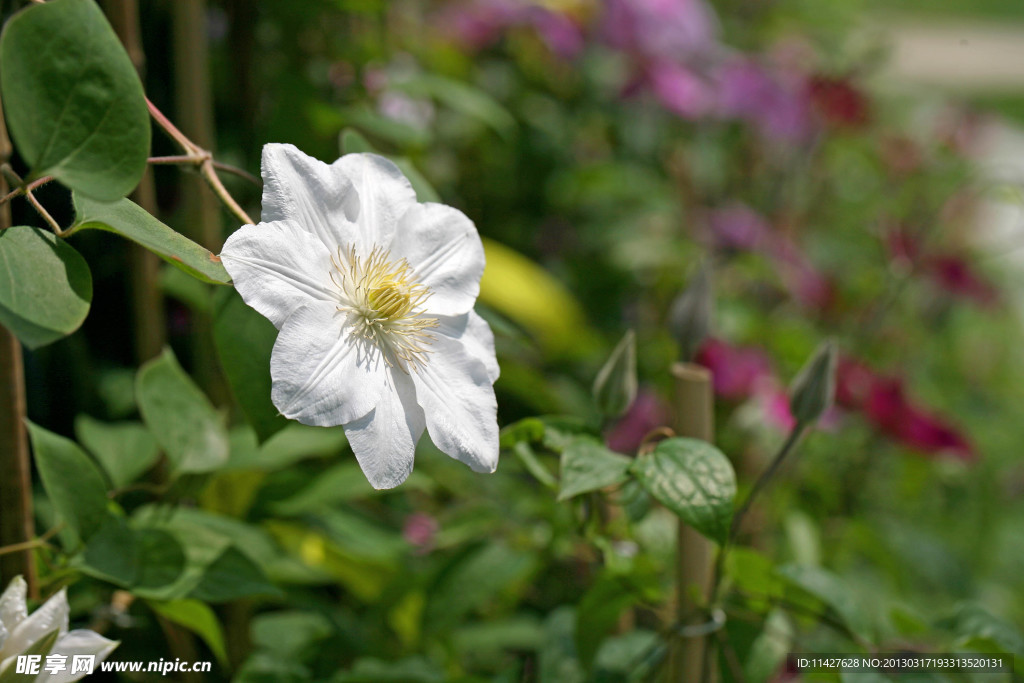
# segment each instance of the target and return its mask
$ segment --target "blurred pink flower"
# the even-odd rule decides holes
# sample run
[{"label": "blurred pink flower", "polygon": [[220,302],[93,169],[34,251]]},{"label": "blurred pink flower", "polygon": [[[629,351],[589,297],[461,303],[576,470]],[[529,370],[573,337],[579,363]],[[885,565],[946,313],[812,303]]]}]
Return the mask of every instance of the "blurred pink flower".
[{"label": "blurred pink flower", "polygon": [[665,425],[669,419],[669,408],[660,398],[657,393],[646,387],[641,387],[634,402],[624,416],[617,421],[607,435],[606,440],[607,446],[612,450],[623,453],[635,453],[645,436],[654,429]]},{"label": "blurred pink flower", "polygon": [[716,49],[718,22],[713,10],[702,0],[607,0],[604,21],[604,34],[611,45],[644,60],[666,60],[685,62],[704,57]]},{"label": "blurred pink flower", "polygon": [[703,344],[696,357],[696,362],[712,371],[714,389],[716,394],[728,399],[739,400],[752,396],[759,383],[773,377],[772,364],[767,354],[761,348],[734,346],[722,340],[710,338]]},{"label": "blurred pink flower", "polygon": [[965,461],[974,461],[978,455],[963,435],[943,420],[913,404],[906,396],[902,380],[898,378],[879,374],[862,362],[844,356],[838,363],[836,397],[837,403],[845,408],[862,411],[865,416],[880,432],[913,449],[929,455],[950,455]]},{"label": "blurred pink flower", "polygon": [[744,58],[732,61],[722,66],[718,73],[718,115],[726,119],[741,119],[753,125],[764,139],[792,143],[798,143],[808,139],[813,130],[807,93],[800,76],[770,71],[753,60]]},{"label": "blurred pink flower", "polygon": [[451,6],[441,14],[439,24],[449,30],[457,41],[471,49],[477,50],[488,47],[498,41],[507,30],[528,25],[533,28],[553,53],[565,58],[575,57],[584,47],[584,38],[579,26],[565,14],[526,0],[472,0]]},{"label": "blurred pink flower", "polygon": [[439,529],[439,524],[435,518],[423,513],[413,513],[405,518],[402,533],[404,540],[416,549],[417,553],[422,554],[429,552],[433,547],[435,537]]},{"label": "blurred pink flower", "polygon": [[709,211],[706,220],[713,245],[721,249],[744,250],[757,250],[765,248],[773,239],[772,227],[762,216],[741,202],[733,202]]},{"label": "blurred pink flower", "polygon": [[758,393],[757,398],[766,423],[783,431],[789,431],[795,426],[796,421],[791,412],[789,396],[787,392],[776,384]]},{"label": "blurred pink flower", "polygon": [[997,289],[992,285],[981,278],[971,267],[968,261],[962,257],[953,255],[942,255],[932,258],[928,264],[928,271],[940,287],[949,294],[969,299],[984,307],[990,306],[996,303],[999,297]]},{"label": "blurred pink flower", "polygon": [[867,125],[871,120],[870,102],[864,91],[857,87],[850,78],[834,78],[821,75],[810,78],[808,85],[808,93],[816,111],[830,125],[841,128],[860,129]]},{"label": "blurred pink flower", "polygon": [[710,85],[694,71],[685,66],[666,60],[660,60],[649,64],[645,71],[646,80],[655,96],[665,108],[683,118],[690,119],[697,119],[709,114],[712,110],[715,97]]}]

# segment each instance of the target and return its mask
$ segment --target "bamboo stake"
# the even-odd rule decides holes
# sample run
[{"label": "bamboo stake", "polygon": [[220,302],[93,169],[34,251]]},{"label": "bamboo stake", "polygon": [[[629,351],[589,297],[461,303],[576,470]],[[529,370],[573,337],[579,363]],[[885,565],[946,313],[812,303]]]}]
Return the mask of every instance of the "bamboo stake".
[{"label": "bamboo stake", "polygon": [[[0,547],[25,544],[25,549],[0,555],[0,591],[15,576],[22,575],[28,585],[28,594],[34,598],[38,597],[34,551],[29,544],[35,536],[31,492],[31,470],[27,431],[24,424],[26,413],[26,394],[21,346],[19,340],[0,324]],[[0,164],[7,163],[13,152],[0,104]],[[9,202],[0,205],[0,231],[9,228],[12,223]],[[6,195],[9,189],[5,178],[0,173],[0,196]]]},{"label": "bamboo stake", "polygon": [[[133,242],[129,247],[129,262],[136,358],[140,364],[158,356],[166,343],[164,300],[159,283],[160,258]],[[140,33],[140,24],[137,0],[106,0],[105,6],[110,23],[121,40],[140,77],[144,79],[145,71],[145,56]],[[146,172],[132,196],[133,201],[151,214],[156,214],[158,210],[152,169],[147,168]]]},{"label": "bamboo stake", "polygon": [[[178,126],[189,140],[205,150],[213,150],[215,146],[215,131],[209,68],[206,19],[207,0],[176,0],[172,5],[173,33],[173,58],[175,69],[175,97]],[[192,238],[214,253],[219,253],[222,244],[221,229],[221,211],[218,198],[199,175],[191,176],[183,174],[184,220]],[[216,405],[226,405],[231,401],[221,376],[212,341],[212,321],[206,316],[196,314],[194,318],[192,362],[197,379]]]},{"label": "bamboo stake", "polygon": [[[677,536],[676,581],[677,590],[675,624],[686,624],[692,622],[706,604],[705,595],[711,580],[712,552],[711,543],[697,532],[680,521]],[[673,420],[676,435],[712,441],[714,433],[713,396],[710,370],[692,363],[675,363],[671,369],[675,385],[675,395]],[[694,683],[699,680],[706,649],[710,646],[708,637],[695,637],[683,638],[675,636],[671,644],[669,659],[669,682],[674,683]]]}]

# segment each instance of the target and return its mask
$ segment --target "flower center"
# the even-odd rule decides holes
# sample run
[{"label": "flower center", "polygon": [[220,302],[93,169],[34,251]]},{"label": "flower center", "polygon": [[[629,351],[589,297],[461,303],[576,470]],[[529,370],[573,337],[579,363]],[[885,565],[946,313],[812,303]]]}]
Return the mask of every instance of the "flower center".
[{"label": "flower center", "polygon": [[356,255],[355,248],[350,246],[345,252],[339,247],[335,256],[331,258],[332,268],[330,276],[338,291],[338,310],[346,313],[351,334],[377,348],[388,365],[398,367],[405,372],[416,370],[427,362],[428,347],[436,338],[426,330],[437,326],[437,319],[426,317],[421,305],[432,295],[429,288],[415,282],[414,274],[406,259],[392,260],[389,251],[375,246],[367,258]]}]

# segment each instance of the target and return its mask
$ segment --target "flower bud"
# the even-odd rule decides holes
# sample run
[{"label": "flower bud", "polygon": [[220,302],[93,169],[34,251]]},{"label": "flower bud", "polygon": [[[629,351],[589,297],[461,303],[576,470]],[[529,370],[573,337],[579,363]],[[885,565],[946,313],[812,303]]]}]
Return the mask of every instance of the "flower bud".
[{"label": "flower bud", "polygon": [[682,361],[692,360],[701,344],[710,333],[713,313],[713,298],[711,278],[711,268],[704,262],[699,268],[688,286],[675,300],[670,309],[668,323],[670,331],[679,344]]},{"label": "flower bud", "polygon": [[615,348],[597,375],[593,387],[593,396],[600,412],[607,417],[618,417],[625,413],[637,396],[637,381],[635,335],[630,329]]},{"label": "flower bud", "polygon": [[810,359],[793,380],[790,391],[790,406],[792,414],[798,424],[808,425],[814,422],[831,406],[834,394],[837,357],[835,344],[829,340],[819,346]]}]

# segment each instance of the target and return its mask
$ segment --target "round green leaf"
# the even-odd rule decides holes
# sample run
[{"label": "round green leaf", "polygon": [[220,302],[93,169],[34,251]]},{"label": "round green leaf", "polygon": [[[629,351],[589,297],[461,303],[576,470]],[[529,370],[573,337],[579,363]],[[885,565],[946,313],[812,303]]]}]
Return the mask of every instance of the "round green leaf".
[{"label": "round green leaf", "polygon": [[97,229],[109,231],[135,242],[196,279],[213,284],[230,284],[231,280],[218,256],[172,229],[126,198],[113,202],[95,201],[76,192],[73,197],[76,214],[75,223],[68,234],[84,229]]},{"label": "round green leaf", "polygon": [[30,164],[34,177],[53,175],[69,187],[97,199],[110,201],[127,195],[137,185],[146,168],[151,133],[144,93],[136,72],[125,50],[93,0],[52,0],[44,4],[33,4],[9,20],[0,39],[0,82],[10,132],[23,158]]},{"label": "round green leaf", "polygon": [[0,300],[0,323],[7,327],[29,348],[36,348],[53,342],[73,332],[81,325],[88,313],[92,296],[91,274],[85,261],[75,249],[49,232],[31,227],[19,226],[0,231]]},{"label": "round green leaf", "polygon": [[107,520],[107,504],[106,487],[100,469],[87,454],[73,442],[27,421],[35,463],[45,490],[60,519],[83,540],[88,540]]},{"label": "round green leaf", "polygon": [[732,513],[736,487],[735,473],[728,458],[713,446],[701,440],[688,438],[672,438],[661,441],[652,453],[636,458],[630,471],[651,495],[699,532],[715,541],[723,542],[727,535]]},{"label": "round green leaf", "polygon": [[229,453],[228,434],[222,417],[216,411],[208,399],[179,365],[169,348],[159,357],[147,363],[139,370],[136,380],[136,397],[144,420],[170,461],[175,474],[213,471],[226,463]]}]

